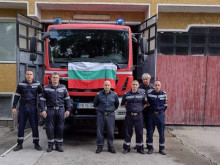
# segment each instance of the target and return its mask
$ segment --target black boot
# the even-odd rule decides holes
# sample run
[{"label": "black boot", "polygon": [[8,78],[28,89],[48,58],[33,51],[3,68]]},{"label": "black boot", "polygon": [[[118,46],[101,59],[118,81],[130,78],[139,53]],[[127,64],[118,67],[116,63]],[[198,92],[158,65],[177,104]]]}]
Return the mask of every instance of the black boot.
[{"label": "black boot", "polygon": [[166,153],[164,149],[160,149],[159,152],[160,154],[165,155],[166,155]]},{"label": "black boot", "polygon": [[53,149],[53,145],[48,145],[48,147],[47,152],[51,152]]},{"label": "black boot", "polygon": [[147,153],[148,154],[152,154],[153,153],[153,149],[152,148],[148,150]]},{"label": "black boot", "polygon": [[35,144],[35,148],[36,150],[41,151],[42,149],[39,144],[38,142],[36,143]]},{"label": "black boot", "polygon": [[64,149],[63,151],[62,146],[58,146],[60,145],[56,146],[55,150],[56,150],[60,152],[64,152]]},{"label": "black boot", "polygon": [[22,143],[18,143],[16,147],[15,146],[14,151],[18,151],[22,149],[23,149]]},{"label": "black boot", "polygon": [[144,150],[144,146],[143,145],[141,146],[137,146],[137,152],[141,154],[145,154]]}]

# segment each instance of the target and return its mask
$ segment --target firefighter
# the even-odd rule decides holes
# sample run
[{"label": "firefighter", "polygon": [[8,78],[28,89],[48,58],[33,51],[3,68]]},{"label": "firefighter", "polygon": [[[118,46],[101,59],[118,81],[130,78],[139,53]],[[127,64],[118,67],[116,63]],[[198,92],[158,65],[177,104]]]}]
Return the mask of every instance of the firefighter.
[{"label": "firefighter", "polygon": [[[12,112],[14,114],[18,114],[18,134],[17,145],[14,149],[14,151],[17,151],[23,149],[23,146],[22,146],[24,138],[24,129],[28,118],[30,125],[32,129],[33,142],[35,145],[35,149],[40,151],[42,149],[39,144],[38,120],[37,105],[38,95],[42,95],[42,88],[40,82],[36,81],[34,81],[34,75],[32,70],[28,69],[26,72],[25,80],[18,84],[13,103]],[[19,100],[19,108],[18,113],[16,107]]]},{"label": "firefighter", "polygon": [[131,87],[132,89],[124,94],[122,99],[121,106],[122,106],[126,107],[126,111],[125,124],[125,130],[126,134],[125,137],[125,141],[123,145],[123,149],[124,149],[123,153],[125,154],[129,152],[130,152],[130,146],[133,130],[133,126],[135,126],[136,140],[136,148],[138,153],[144,154],[143,141],[143,118],[142,111],[147,105],[145,94],[139,90],[138,91],[139,83],[137,80],[134,80],[131,85]]},{"label": "firefighter", "polygon": [[[70,113],[71,105],[70,97],[69,96],[65,85],[59,84],[59,74],[55,72],[55,73],[52,74],[52,84],[48,85],[45,87],[41,97],[40,98],[41,114],[45,119],[46,117],[46,132],[48,140],[48,147],[47,152],[51,152],[53,149],[54,142],[55,142],[56,150],[60,152],[63,152],[62,146],[63,142],[63,130],[65,117],[68,117]],[[66,112],[65,110],[66,107]]]},{"label": "firefighter", "polygon": [[104,145],[104,128],[106,124],[107,133],[108,151],[112,153],[116,153],[116,152],[113,145],[114,136],[115,120],[115,116],[114,111],[118,108],[119,104],[119,102],[118,97],[116,93],[110,90],[111,89],[111,85],[110,81],[105,81],[103,86],[104,88],[104,90],[98,93],[95,98],[94,101],[94,106],[97,110],[97,148],[96,152],[97,154],[101,152]]},{"label": "firefighter", "polygon": [[[139,87],[140,90],[143,90],[144,93],[147,94],[148,90],[152,90],[154,88],[153,84],[150,83],[151,77],[151,75],[147,73],[144,73],[142,76],[142,82]],[[145,124],[146,132],[147,132],[147,117],[149,112],[148,111],[148,105],[147,107],[143,109],[143,115]],[[147,142],[147,133],[146,134],[146,144]]]},{"label": "firefighter", "polygon": [[164,133],[165,129],[165,111],[167,108],[167,96],[166,92],[162,91],[161,88],[161,82],[158,80],[157,79],[154,83],[154,88],[152,91],[148,91],[147,95],[147,99],[149,104],[149,109],[148,107],[149,112],[147,120],[147,127],[148,125],[147,132],[148,130],[147,138],[147,142],[148,154],[152,154],[153,152],[153,135],[155,128],[156,124],[159,134],[159,153],[166,155],[166,152],[164,151],[165,147],[165,137]]}]

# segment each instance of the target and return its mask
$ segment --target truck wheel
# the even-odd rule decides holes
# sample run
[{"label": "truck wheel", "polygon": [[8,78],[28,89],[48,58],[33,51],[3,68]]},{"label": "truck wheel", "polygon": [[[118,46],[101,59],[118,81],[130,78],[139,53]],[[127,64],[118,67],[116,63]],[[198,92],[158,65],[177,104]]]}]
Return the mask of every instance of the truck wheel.
[{"label": "truck wheel", "polygon": [[118,132],[118,136],[120,139],[124,139],[125,137],[125,126],[124,121],[121,121],[117,123]]}]

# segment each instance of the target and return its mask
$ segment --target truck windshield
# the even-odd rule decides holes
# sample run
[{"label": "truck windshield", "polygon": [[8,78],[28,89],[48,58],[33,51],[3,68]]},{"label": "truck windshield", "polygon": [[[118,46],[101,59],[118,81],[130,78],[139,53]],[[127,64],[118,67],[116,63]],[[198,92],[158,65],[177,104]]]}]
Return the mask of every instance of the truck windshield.
[{"label": "truck windshield", "polygon": [[129,49],[129,42],[128,31],[116,30],[94,30],[90,29],[80,30],[71,30],[63,29],[61,30],[54,30],[50,31],[49,46],[49,56],[50,66],[54,68],[61,66],[65,68],[68,62],[80,62],[78,61],[85,62],[114,62],[120,68],[127,68]]}]

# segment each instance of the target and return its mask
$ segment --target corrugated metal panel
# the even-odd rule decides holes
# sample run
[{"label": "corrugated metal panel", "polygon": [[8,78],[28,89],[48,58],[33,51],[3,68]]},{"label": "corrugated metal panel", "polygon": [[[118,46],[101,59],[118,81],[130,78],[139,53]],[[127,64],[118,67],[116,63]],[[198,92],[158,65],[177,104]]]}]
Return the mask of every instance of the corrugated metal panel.
[{"label": "corrugated metal panel", "polygon": [[204,124],[207,125],[220,125],[220,57],[208,56],[207,65],[207,81],[206,94],[205,113],[205,119]]},{"label": "corrugated metal panel", "polygon": [[198,125],[203,125],[204,121],[205,92],[206,74],[206,65],[207,57],[189,56],[170,56],[158,55],[157,60],[157,77],[162,83],[162,89],[166,91],[168,95],[168,108],[166,112],[166,124],[175,124]]}]

